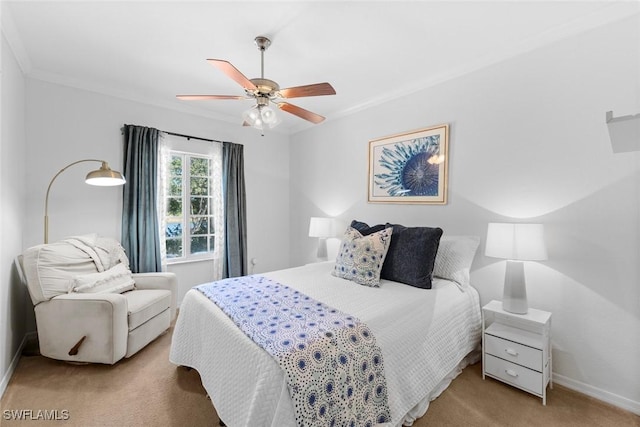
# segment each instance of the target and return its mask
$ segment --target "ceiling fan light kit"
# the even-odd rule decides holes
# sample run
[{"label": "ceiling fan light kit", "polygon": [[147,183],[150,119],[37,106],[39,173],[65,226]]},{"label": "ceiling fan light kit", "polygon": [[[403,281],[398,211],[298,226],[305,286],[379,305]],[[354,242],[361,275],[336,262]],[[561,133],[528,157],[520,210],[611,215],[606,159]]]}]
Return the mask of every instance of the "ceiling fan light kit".
[{"label": "ceiling fan light kit", "polygon": [[275,104],[279,109],[316,124],[324,121],[325,117],[284,101],[283,99],[301,97],[331,95],[336,93],[333,87],[328,82],[281,89],[275,81],[264,78],[264,52],[272,43],[267,37],[258,36],[253,40],[261,53],[261,78],[248,79],[228,61],[216,59],[207,59],[209,63],[219,69],[244,88],[246,96],[224,95],[177,95],[177,99],[186,100],[255,99],[256,105],[242,113],[244,126],[251,126],[260,130],[263,136],[265,127],[272,128],[278,125],[281,121],[274,109],[270,107],[270,102]]},{"label": "ceiling fan light kit", "polygon": [[266,127],[271,129],[278,125],[282,121],[273,109],[267,105],[263,105],[259,104],[252,107],[244,112],[242,116],[246,125],[261,130],[262,135],[264,135],[264,128]]}]

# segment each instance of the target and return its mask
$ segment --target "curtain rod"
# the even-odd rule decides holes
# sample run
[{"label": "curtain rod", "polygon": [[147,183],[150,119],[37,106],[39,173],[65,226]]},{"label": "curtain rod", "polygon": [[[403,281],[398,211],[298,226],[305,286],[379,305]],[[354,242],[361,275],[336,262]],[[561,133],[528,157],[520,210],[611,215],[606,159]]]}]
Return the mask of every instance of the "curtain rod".
[{"label": "curtain rod", "polygon": [[[189,135],[177,133],[161,130],[158,131],[173,136],[174,136],[186,138],[188,140],[192,139],[204,141],[209,142],[214,142],[223,143],[226,141],[221,141],[212,139],[208,139]],[[124,127],[121,128],[121,133],[124,134]]]},{"label": "curtain rod", "polygon": [[181,137],[185,138],[188,140],[192,139],[204,141],[209,142],[216,142],[221,143],[224,141],[212,140],[214,139],[209,139],[193,136],[182,134],[172,132],[164,131],[160,131],[169,135]]}]

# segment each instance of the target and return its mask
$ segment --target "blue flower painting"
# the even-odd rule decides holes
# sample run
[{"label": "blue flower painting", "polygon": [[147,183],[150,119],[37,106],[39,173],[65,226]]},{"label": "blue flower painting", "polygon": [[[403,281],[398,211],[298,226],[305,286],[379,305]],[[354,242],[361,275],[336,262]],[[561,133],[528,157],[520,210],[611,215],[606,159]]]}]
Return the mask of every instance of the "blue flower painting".
[{"label": "blue flower painting", "polygon": [[446,203],[446,162],[448,139],[448,124],[439,127],[426,129],[412,133],[370,141],[370,168],[369,201],[392,202],[437,203]]},{"label": "blue flower painting", "polygon": [[383,147],[382,155],[378,162],[387,172],[375,174],[375,184],[384,189],[392,196],[436,196],[438,192],[439,166],[436,162],[430,162],[431,158],[439,156],[439,134],[409,141],[397,143],[390,147]]}]

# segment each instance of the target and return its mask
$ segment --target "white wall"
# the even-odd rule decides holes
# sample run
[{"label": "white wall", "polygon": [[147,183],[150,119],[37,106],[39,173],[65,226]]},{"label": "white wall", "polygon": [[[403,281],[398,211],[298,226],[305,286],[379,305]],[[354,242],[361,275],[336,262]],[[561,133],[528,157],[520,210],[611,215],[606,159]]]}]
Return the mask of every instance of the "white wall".
[{"label": "white wall", "polygon": [[[121,128],[125,123],[154,127],[162,130],[212,139],[244,144],[248,218],[248,257],[257,259],[256,272],[288,267],[289,239],[288,231],[289,203],[289,173],[289,136],[271,132],[262,137],[254,129],[96,93],[27,78],[26,110],[27,154],[30,171],[27,178],[28,212],[26,219],[25,248],[42,242],[43,206],[47,185],[56,172],[73,161],[86,158],[106,159],[113,169],[122,171],[122,141]],[[72,167],[59,176],[53,185],[49,201],[49,240],[54,241],[72,235],[90,232],[120,238],[122,187],[101,188],[84,185],[84,175],[100,164],[84,163]],[[201,263],[170,267],[179,275],[180,298],[190,286],[211,280],[210,267]]]},{"label": "white wall", "polygon": [[17,63],[4,37],[0,36],[1,49],[0,110],[0,277],[0,396],[4,392],[10,376],[16,365],[18,352],[26,332],[33,323],[31,304],[24,286],[19,282],[13,263],[14,259],[22,250],[22,235],[26,224],[25,219],[26,167],[25,154],[24,105],[25,82]]},{"label": "white wall", "polygon": [[[346,223],[355,218],[372,223],[388,222],[442,227],[447,235],[474,234],[484,238],[489,221],[532,221],[545,223],[549,261],[526,264],[530,306],[553,312],[554,373],[557,380],[640,413],[640,308],[639,239],[640,153],[613,154],[604,114],[612,109],[615,116],[640,113],[639,63],[640,48],[639,19],[635,16],[504,61],[428,89],[294,135],[291,142],[291,206],[297,207],[291,218],[291,257],[293,266],[314,260],[316,241],[306,236],[310,216],[336,216]],[[446,206],[367,204],[368,140],[442,123],[450,123],[449,202]],[[484,241],[474,262],[472,277],[484,303],[501,297],[505,263],[483,256]]]}]

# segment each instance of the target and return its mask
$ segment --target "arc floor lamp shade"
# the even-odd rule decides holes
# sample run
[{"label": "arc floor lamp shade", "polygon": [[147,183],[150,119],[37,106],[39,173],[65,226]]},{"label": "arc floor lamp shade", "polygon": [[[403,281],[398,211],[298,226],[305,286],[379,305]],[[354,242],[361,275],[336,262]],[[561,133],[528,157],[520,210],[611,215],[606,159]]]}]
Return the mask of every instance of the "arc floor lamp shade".
[{"label": "arc floor lamp shade", "polygon": [[547,252],[544,237],[544,226],[540,224],[494,223],[489,223],[485,251],[485,256],[507,259],[503,296],[503,309],[512,313],[523,314],[528,313],[528,306],[523,261],[539,261],[547,259]]},{"label": "arc floor lamp shade", "polygon": [[54,182],[59,175],[69,168],[79,163],[88,162],[96,162],[101,163],[101,167],[99,169],[89,172],[85,178],[85,182],[90,185],[97,186],[112,186],[123,185],[127,182],[125,178],[120,172],[112,170],[106,161],[94,159],[84,159],[70,163],[55,174],[49,183],[46,193],[45,200],[44,225],[44,244],[48,243],[48,233],[49,229],[48,224],[48,207],[50,190]]}]

